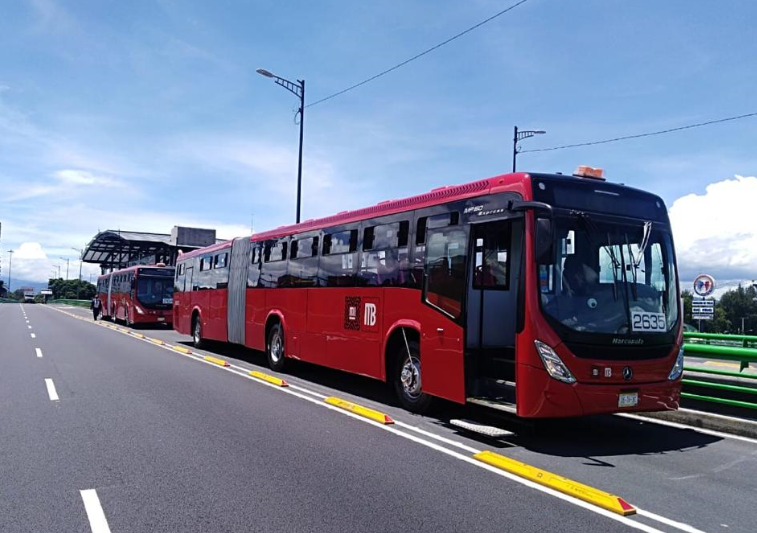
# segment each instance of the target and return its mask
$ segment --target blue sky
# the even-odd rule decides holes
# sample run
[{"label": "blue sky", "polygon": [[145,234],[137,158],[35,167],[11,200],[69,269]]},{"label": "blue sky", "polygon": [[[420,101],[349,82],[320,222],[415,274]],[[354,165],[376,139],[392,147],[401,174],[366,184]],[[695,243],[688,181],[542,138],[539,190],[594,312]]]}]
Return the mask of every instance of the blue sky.
[{"label": "blue sky", "polygon": [[[258,231],[292,221],[294,214],[298,130],[292,119],[297,99],[254,71],[261,66],[289,79],[306,78],[308,100],[313,102],[418,53],[512,4],[512,0],[347,2],[153,0],[121,2],[97,0],[7,0],[0,18],[0,188],[3,249],[26,247],[13,263],[21,275],[45,279],[60,256],[71,257],[101,228],[168,232],[174,224],[216,227],[224,238],[248,232],[252,215]],[[752,22],[757,19],[757,4],[751,1],[531,0],[502,17],[393,73],[306,111],[303,219],[507,172],[510,168],[512,127],[544,129],[549,133],[522,143],[525,150],[661,129],[757,110],[757,47]],[[603,167],[609,179],[652,190],[672,205],[681,198],[676,238],[682,257],[682,279],[697,270],[714,269],[716,277],[757,279],[757,224],[751,216],[734,219],[728,194],[757,201],[757,160],[757,117],[676,134],[586,148],[520,155],[520,170],[571,172],[579,163]],[[711,208],[712,235],[689,234],[701,201]],[[712,255],[712,238],[732,233],[731,256]],[[708,201],[708,184],[735,183],[737,188],[720,188],[718,207]],[[2,253],[3,278],[8,254]]]}]

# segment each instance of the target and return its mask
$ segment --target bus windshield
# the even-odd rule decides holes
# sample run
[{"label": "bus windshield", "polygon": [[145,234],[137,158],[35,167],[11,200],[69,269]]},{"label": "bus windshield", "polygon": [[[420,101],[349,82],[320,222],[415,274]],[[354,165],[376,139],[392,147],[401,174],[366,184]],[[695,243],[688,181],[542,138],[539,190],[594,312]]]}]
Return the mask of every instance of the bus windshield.
[{"label": "bus windshield", "polygon": [[613,218],[573,211],[569,216],[559,216],[554,219],[555,237],[554,262],[539,265],[539,290],[542,309],[550,317],[571,330],[588,333],[644,335],[669,332],[677,323],[679,314],[675,262],[671,237],[666,225],[649,221],[619,222]]},{"label": "bus windshield", "polygon": [[136,295],[139,302],[148,309],[171,309],[173,302],[173,278],[167,277],[153,277],[141,275],[137,278]]}]

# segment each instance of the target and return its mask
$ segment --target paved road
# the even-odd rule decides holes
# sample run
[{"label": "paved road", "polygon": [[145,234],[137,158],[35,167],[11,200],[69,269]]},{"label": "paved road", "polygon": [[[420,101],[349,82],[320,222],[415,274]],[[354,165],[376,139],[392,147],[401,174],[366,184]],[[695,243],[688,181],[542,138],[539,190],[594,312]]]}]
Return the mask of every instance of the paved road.
[{"label": "paved road", "polygon": [[[80,491],[94,489],[110,531],[514,531],[755,531],[757,511],[748,501],[757,490],[757,444],[618,417],[605,417],[535,426],[473,410],[448,407],[432,417],[421,417],[401,411],[380,383],[300,364],[285,378],[293,385],[288,394],[245,377],[243,370],[263,368],[264,356],[245,350],[214,345],[208,353],[228,359],[234,366],[225,370],[138,339],[64,314],[87,315],[86,310],[32,305],[0,304],[0,413],[0,531],[105,531],[89,524],[98,506],[86,508]],[[488,449],[620,495],[646,512],[632,518],[616,519],[579,502],[539,490],[479,466],[469,458],[472,450]],[[400,423],[386,430],[325,407],[318,395],[336,395],[388,413]],[[516,432],[504,441],[485,440],[459,433],[447,423],[452,415],[479,419]],[[166,329],[140,332],[179,345],[190,340]],[[59,399],[52,401],[45,380],[52,380]]]}]

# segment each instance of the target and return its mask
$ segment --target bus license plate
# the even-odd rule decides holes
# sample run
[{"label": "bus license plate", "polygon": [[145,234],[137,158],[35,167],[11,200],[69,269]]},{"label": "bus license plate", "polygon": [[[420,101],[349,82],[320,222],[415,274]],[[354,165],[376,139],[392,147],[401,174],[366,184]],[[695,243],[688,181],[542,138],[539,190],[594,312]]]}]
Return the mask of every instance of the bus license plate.
[{"label": "bus license plate", "polygon": [[632,407],[638,405],[638,395],[637,391],[632,393],[622,393],[619,395],[618,406],[619,408],[626,407]]},{"label": "bus license plate", "polygon": [[157,320],[158,322],[162,322],[165,321],[165,317],[158,317]]}]

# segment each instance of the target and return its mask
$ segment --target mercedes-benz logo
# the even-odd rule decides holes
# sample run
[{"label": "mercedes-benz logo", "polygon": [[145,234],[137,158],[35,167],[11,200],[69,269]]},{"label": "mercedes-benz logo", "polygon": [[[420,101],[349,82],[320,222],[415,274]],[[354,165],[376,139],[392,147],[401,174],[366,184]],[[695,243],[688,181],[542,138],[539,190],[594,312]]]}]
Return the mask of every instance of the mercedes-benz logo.
[{"label": "mercedes-benz logo", "polygon": [[622,375],[625,380],[631,380],[633,376],[633,371],[631,367],[627,366],[623,368]]}]

